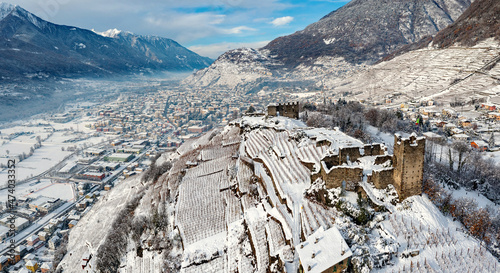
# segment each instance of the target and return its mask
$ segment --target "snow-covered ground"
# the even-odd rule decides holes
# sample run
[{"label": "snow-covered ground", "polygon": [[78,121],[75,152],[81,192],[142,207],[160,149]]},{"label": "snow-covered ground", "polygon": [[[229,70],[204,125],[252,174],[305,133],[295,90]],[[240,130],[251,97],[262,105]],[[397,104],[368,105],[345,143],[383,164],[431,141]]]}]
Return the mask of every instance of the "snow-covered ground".
[{"label": "snow-covered ground", "polygon": [[81,272],[80,262],[82,257],[87,251],[95,255],[98,248],[104,241],[108,233],[111,232],[113,222],[117,216],[117,212],[125,206],[128,200],[134,197],[142,188],[139,176],[135,176],[120,183],[100,198],[99,200],[85,216],[81,218],[77,225],[71,229],[68,244],[68,253],[61,262],[60,267],[61,265],[65,272]]},{"label": "snow-covered ground", "polygon": [[[41,141],[41,147],[33,149],[33,154],[20,162],[16,159],[16,181],[19,182],[41,174],[47,171],[58,164],[69,156],[74,153],[67,150],[70,147],[76,147],[80,149],[100,143],[108,138],[101,136],[93,136],[93,132],[85,126],[88,122],[86,117],[66,123],[50,123],[50,125],[35,125],[31,122],[21,126],[19,125],[1,130],[0,149],[0,162],[6,165],[9,158],[15,158],[23,153],[29,155],[30,149],[37,144],[37,136]],[[0,188],[6,185],[8,169],[0,169]],[[8,137],[14,133],[22,133],[26,133],[9,140]],[[40,120],[40,124],[46,124],[49,122]]]},{"label": "snow-covered ground", "polygon": [[[371,246],[383,252],[387,241],[395,241],[399,254],[391,260],[389,265],[373,272],[399,272],[403,271],[422,272],[498,272],[500,268],[500,263],[481,245],[479,241],[463,232],[463,226],[449,217],[445,217],[432,203],[425,195],[411,197],[396,206],[396,210],[386,215],[385,220],[380,222],[370,235],[375,244]],[[402,257],[403,251],[418,251],[417,256]]]},{"label": "snow-covered ground", "polygon": [[[65,201],[73,201],[75,198],[75,196],[72,185],[68,183],[54,183],[48,179],[41,179],[40,182],[36,181],[31,182],[17,185],[15,189],[14,194],[17,198],[24,198],[29,197],[34,198],[38,196],[43,196],[55,198],[59,198]],[[5,188],[5,189],[0,190],[0,202],[6,203],[9,193],[9,189]]]},{"label": "snow-covered ground", "polygon": [[[173,167],[156,182],[148,185],[140,204],[134,212],[135,217],[150,217],[157,212],[164,211],[168,222],[158,234],[147,228],[138,241],[129,240],[126,252],[121,261],[120,272],[160,272],[165,261],[176,260],[170,264],[184,272],[275,272],[278,258],[289,272],[295,272],[300,259],[294,250],[303,240],[321,228],[325,230],[337,228],[349,244],[355,261],[365,258],[372,261],[381,260],[373,267],[374,272],[395,272],[412,270],[416,272],[459,272],[463,270],[474,272],[495,272],[500,264],[476,239],[467,235],[460,223],[442,214],[425,195],[409,197],[401,203],[395,204],[395,190],[378,190],[366,182],[360,183],[374,203],[385,208],[380,211],[368,208],[374,218],[365,225],[355,223],[361,207],[357,193],[348,191],[343,194],[340,188],[328,190],[329,206],[319,201],[311,192],[320,185],[311,181],[311,166],[318,165],[325,153],[335,154],[339,148],[349,146],[362,147],[362,143],[337,130],[311,129],[300,121],[284,118],[245,117],[219,130],[214,130],[198,138],[186,142],[174,153],[162,157],[159,161],[173,160]],[[119,211],[133,195],[143,187],[139,176],[122,182],[102,197],[71,231],[67,254],[62,263],[67,272],[79,272],[72,268],[87,250],[95,254],[108,234],[113,231],[110,226],[115,219],[113,212]],[[168,243],[177,244],[167,257],[158,251],[152,251],[154,244]],[[394,137],[372,129],[372,134],[390,146]],[[351,162],[345,164],[373,165],[374,158],[367,156],[360,164]],[[142,259],[136,252],[137,243],[143,245]],[[478,196],[480,206],[490,205]],[[368,272],[369,266],[360,266],[363,272]],[[473,259],[481,259],[481,264],[473,263]],[[333,204],[339,200],[343,203],[339,207]],[[457,196],[465,193],[456,191]],[[392,258],[380,259],[385,255]],[[352,211],[351,215],[343,210]]]}]

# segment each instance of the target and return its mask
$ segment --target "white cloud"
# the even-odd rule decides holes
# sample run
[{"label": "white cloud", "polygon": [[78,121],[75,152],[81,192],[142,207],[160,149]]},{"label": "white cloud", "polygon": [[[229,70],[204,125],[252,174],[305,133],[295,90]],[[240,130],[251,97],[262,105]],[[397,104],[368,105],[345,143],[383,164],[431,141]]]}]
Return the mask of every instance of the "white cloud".
[{"label": "white cloud", "polygon": [[286,16],[278,18],[277,18],[270,22],[272,24],[275,26],[282,26],[287,25],[294,20],[294,17],[290,16]]},{"label": "white cloud", "polygon": [[220,43],[205,45],[198,45],[190,46],[189,49],[197,53],[202,56],[206,56],[215,59],[222,54],[227,51],[233,49],[245,47],[256,48],[260,48],[268,44],[270,41],[257,41],[259,42],[241,43]]},{"label": "white cloud", "polygon": [[228,34],[241,34],[246,31],[254,31],[258,30],[250,27],[244,26],[239,26],[237,27],[236,27],[228,29],[223,29],[222,32]]},{"label": "white cloud", "polygon": [[181,43],[183,43],[206,37],[218,35],[239,35],[255,31],[256,29],[246,26],[226,27],[226,15],[222,15],[209,12],[199,13],[187,13],[167,12],[169,13],[157,14],[150,14],[143,19],[145,24],[144,28],[155,29],[155,31],[169,33],[169,37]]},{"label": "white cloud", "polygon": [[[191,43],[199,39],[223,40],[233,38],[227,36],[246,36],[258,34],[256,23],[272,21],[274,11],[287,9],[294,5],[282,0],[254,0],[250,1],[242,0],[147,0],[141,1],[131,0],[0,0],[19,5],[41,17],[54,23],[104,31],[115,28],[143,35],[154,35],[171,38],[182,44]],[[264,21],[252,20],[257,17],[268,19]]]}]

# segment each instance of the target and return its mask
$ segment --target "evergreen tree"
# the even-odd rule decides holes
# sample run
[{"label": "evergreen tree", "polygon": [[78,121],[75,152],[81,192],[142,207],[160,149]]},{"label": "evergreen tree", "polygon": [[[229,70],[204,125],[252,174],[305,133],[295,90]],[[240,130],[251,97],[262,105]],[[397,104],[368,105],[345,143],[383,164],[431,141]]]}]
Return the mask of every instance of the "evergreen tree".
[{"label": "evergreen tree", "polygon": [[490,149],[494,148],[496,146],[495,143],[494,133],[492,131],[490,138],[488,142],[489,146]]}]

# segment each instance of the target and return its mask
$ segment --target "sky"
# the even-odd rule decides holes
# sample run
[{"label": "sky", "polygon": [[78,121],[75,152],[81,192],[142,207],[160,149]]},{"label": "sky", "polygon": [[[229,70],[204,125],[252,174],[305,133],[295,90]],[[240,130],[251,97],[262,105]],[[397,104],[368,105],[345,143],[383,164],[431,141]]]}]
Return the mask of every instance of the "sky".
[{"label": "sky", "polygon": [[40,17],[45,20],[58,24],[68,25],[88,29],[93,29],[100,32],[115,28],[120,30],[127,31],[142,35],[152,35],[170,38],[201,55],[215,59],[221,54],[230,49],[245,47],[259,48],[265,45],[274,38],[292,33],[303,29],[308,25],[317,21],[327,14],[346,4],[349,0],[307,0],[303,1],[293,0],[105,0],[0,0],[9,3],[18,5]]}]

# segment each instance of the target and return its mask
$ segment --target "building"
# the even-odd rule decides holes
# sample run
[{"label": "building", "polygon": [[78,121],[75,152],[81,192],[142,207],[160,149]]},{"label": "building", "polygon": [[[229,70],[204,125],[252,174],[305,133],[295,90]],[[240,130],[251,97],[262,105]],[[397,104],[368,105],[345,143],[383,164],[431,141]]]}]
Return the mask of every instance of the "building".
[{"label": "building", "polygon": [[72,163],[68,163],[58,171],[58,173],[63,174],[67,174],[72,173],[78,168],[78,164],[74,162]]},{"label": "building", "polygon": [[400,198],[402,200],[413,195],[420,195],[422,192],[423,170],[424,166],[425,140],[422,136],[418,138],[414,134],[408,138],[403,138],[397,134],[395,137],[393,163],[394,170],[393,174],[394,182],[394,186],[397,191]]},{"label": "building", "polygon": [[0,255],[0,270],[5,270],[10,264],[9,258],[5,257],[7,256],[2,255],[1,257]]},{"label": "building", "polygon": [[134,157],[134,155],[133,154],[119,153],[114,153],[107,157],[107,160],[111,161],[120,162],[127,162],[133,159]]},{"label": "building", "polygon": [[424,136],[427,140],[438,141],[444,140],[444,137],[440,135],[433,132],[426,132],[422,134],[424,135]]},{"label": "building", "polygon": [[42,273],[47,273],[51,271],[52,269],[52,264],[48,262],[44,262],[40,268]]},{"label": "building", "polygon": [[187,131],[190,133],[202,133],[207,130],[205,129],[208,127],[204,126],[191,126],[187,128]]},{"label": "building", "polygon": [[[15,225],[15,229],[16,231],[20,231],[29,226],[29,220],[22,217],[15,217],[14,223]],[[10,215],[5,214],[0,220],[0,224],[6,227],[9,227],[11,223],[12,219],[10,216]]]},{"label": "building", "polygon": [[38,270],[39,266],[38,262],[37,262],[33,260],[30,260],[26,262],[26,268],[31,271],[34,272],[36,272]]},{"label": "building", "polygon": [[54,236],[48,241],[48,245],[50,249],[55,250],[60,243],[61,239],[56,235]]},{"label": "building", "polygon": [[90,148],[85,151],[85,155],[90,156],[88,155],[95,156],[100,156],[105,154],[103,153],[107,152],[103,149]]},{"label": "building", "polygon": [[75,220],[71,220],[68,225],[68,226],[70,229],[74,227],[74,226],[79,222]]},{"label": "building", "polygon": [[86,172],[75,175],[77,178],[82,179],[93,181],[101,181],[106,177],[105,173],[99,172]]},{"label": "building", "polygon": [[47,239],[47,233],[44,231],[40,231],[38,234],[38,236],[41,242],[42,241],[47,241],[48,237]]},{"label": "building", "polygon": [[33,246],[39,242],[40,241],[39,237],[35,235],[32,235],[27,238],[27,245],[29,246]]},{"label": "building", "polygon": [[352,252],[340,233],[336,227],[332,227],[327,230],[325,230],[321,227],[312,234],[303,242],[296,246],[296,250],[300,260],[300,267],[299,272],[309,273],[338,272],[343,272],[348,266]]},{"label": "building", "polygon": [[29,206],[31,210],[40,212],[44,213],[48,213],[52,211],[58,207],[62,204],[62,200],[58,198],[53,198],[42,196],[38,196],[36,199],[32,200],[29,204]]},{"label": "building", "polygon": [[300,103],[296,102],[295,103],[273,104],[268,105],[268,116],[282,116],[290,118],[297,119],[299,118],[299,104]]},{"label": "building", "polygon": [[471,142],[471,147],[477,149],[475,150],[484,151],[488,150],[488,144],[484,141],[480,140],[476,140]]}]

